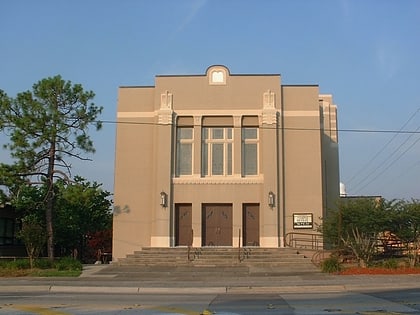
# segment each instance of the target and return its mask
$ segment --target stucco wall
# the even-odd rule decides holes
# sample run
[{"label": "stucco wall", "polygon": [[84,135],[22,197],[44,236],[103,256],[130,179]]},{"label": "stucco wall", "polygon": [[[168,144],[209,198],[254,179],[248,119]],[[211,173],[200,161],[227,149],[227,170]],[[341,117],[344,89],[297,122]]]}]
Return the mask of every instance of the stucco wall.
[{"label": "stucco wall", "polygon": [[[323,176],[323,164],[325,160],[338,163],[338,156],[328,151],[328,146],[324,146],[318,86],[281,86],[281,75],[230,75],[229,70],[223,67],[210,67],[204,75],[180,76],[156,76],[154,87],[124,87],[119,89],[117,134],[116,140],[115,191],[114,242],[113,252],[115,261],[145,246],[174,246],[174,205],[184,203],[192,205],[192,228],[194,232],[193,246],[201,246],[202,220],[202,204],[219,203],[232,204],[233,246],[238,246],[242,224],[242,207],[244,203],[259,204],[260,226],[260,247],[282,247],[285,233],[293,231],[293,213],[313,213],[314,222],[318,223],[324,212],[326,180]],[[213,123],[219,119],[222,126],[226,123],[233,128],[233,175],[218,177],[202,177],[200,168],[201,150],[201,128],[207,117],[213,117]],[[243,116],[253,116],[259,127],[259,174],[254,176],[241,176],[241,125]],[[180,117],[194,128],[193,171],[191,175],[176,177],[174,171],[176,140],[176,121]],[[214,70],[226,73],[223,82],[211,82],[210,72]],[[161,190],[168,195],[168,207],[161,207],[159,198]],[[275,206],[269,208],[267,199],[269,192],[275,193]],[[337,174],[329,174],[328,186],[338,179]]]}]

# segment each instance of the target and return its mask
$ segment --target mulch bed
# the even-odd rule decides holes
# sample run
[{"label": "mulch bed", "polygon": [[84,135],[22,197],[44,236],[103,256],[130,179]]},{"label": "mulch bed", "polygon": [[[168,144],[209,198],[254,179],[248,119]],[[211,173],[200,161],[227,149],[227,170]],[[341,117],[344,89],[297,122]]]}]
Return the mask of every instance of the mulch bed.
[{"label": "mulch bed", "polygon": [[373,267],[369,268],[354,267],[350,267],[338,273],[341,275],[386,275],[407,274],[420,274],[420,268],[395,268],[397,269]]}]

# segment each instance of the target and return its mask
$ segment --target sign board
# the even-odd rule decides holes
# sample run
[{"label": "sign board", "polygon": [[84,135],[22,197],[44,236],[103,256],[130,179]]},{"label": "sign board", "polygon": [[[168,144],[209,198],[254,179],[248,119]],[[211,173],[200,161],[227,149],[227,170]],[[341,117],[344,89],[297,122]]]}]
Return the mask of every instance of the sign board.
[{"label": "sign board", "polygon": [[293,228],[296,229],[312,229],[313,227],[313,214],[311,213],[294,213],[293,216]]}]

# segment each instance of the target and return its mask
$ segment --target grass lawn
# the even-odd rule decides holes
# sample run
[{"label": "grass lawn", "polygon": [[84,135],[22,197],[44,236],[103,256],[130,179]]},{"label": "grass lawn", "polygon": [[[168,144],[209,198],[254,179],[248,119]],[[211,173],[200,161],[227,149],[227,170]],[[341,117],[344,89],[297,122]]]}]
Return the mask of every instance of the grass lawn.
[{"label": "grass lawn", "polygon": [[64,258],[60,258],[53,261],[43,258],[35,260],[34,267],[30,268],[29,259],[19,259],[11,261],[0,261],[0,277],[78,277],[82,272],[82,264],[77,260],[66,257]]}]

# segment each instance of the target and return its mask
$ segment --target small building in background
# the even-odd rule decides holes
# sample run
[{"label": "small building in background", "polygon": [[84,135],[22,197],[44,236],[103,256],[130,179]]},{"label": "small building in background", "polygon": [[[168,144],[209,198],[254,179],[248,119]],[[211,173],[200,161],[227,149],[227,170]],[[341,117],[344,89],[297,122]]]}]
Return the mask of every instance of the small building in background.
[{"label": "small building in background", "polygon": [[27,255],[26,250],[24,246],[20,240],[18,240],[17,235],[20,225],[16,218],[16,214],[14,209],[11,205],[7,204],[1,204],[0,207],[0,257],[23,257]]}]

